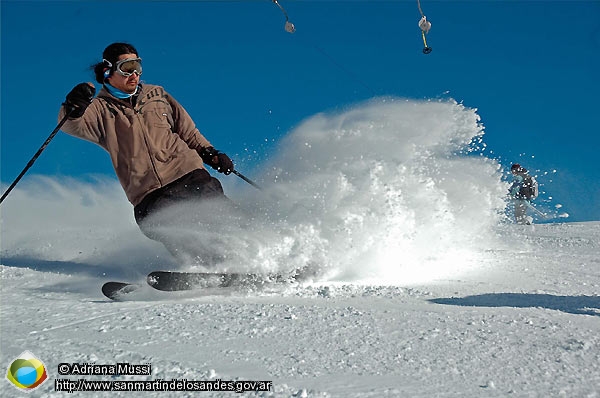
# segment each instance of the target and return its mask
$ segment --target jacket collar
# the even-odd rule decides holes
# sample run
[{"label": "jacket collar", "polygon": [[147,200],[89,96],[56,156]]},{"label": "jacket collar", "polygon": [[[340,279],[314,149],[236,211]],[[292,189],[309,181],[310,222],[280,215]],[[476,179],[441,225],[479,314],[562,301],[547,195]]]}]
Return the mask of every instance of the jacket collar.
[{"label": "jacket collar", "polygon": [[141,94],[144,89],[142,83],[139,83],[135,94],[129,98],[123,99],[118,98],[111,94],[109,90],[103,85],[97,97],[103,98],[108,101],[114,103],[120,104],[131,107],[135,107],[136,103],[137,103],[137,99]]}]

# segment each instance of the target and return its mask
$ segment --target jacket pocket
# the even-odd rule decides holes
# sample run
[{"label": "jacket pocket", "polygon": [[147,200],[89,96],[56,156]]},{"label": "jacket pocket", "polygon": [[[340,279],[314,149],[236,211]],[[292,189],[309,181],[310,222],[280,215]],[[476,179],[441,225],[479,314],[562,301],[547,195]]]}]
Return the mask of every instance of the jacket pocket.
[{"label": "jacket pocket", "polygon": [[169,162],[178,156],[179,155],[175,152],[169,152],[162,150],[157,152],[154,154],[154,158],[163,163],[167,163]]},{"label": "jacket pocket", "polygon": [[152,123],[157,127],[173,129],[173,121],[170,112],[166,109],[157,109],[152,112],[153,119]]}]

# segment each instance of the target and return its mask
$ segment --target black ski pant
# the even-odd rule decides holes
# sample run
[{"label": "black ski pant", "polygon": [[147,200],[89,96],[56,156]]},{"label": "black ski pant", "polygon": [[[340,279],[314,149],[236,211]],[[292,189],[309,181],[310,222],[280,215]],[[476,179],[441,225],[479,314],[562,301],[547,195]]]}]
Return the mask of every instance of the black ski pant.
[{"label": "black ski pant", "polygon": [[142,201],[134,207],[134,214],[136,222],[142,231],[148,238],[161,242],[173,255],[177,254],[179,248],[174,246],[168,236],[163,236],[154,230],[151,216],[159,211],[176,204],[194,200],[217,199],[222,199],[228,202],[231,202],[225,195],[221,184],[219,180],[213,177],[205,169],[197,169],[187,174],[175,181],[146,195]]}]

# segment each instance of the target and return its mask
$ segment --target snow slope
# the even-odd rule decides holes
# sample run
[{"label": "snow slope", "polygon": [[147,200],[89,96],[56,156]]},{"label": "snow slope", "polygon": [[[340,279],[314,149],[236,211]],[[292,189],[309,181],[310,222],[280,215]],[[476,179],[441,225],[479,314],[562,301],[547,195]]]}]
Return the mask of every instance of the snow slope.
[{"label": "snow slope", "polygon": [[[507,226],[504,233],[522,236],[528,245],[492,254],[476,273],[409,287],[339,283],[318,283],[262,292],[231,292],[221,295],[155,293],[141,301],[107,302],[98,290],[103,279],[75,271],[64,273],[44,271],[45,264],[2,266],[2,363],[6,365],[25,349],[33,352],[47,364],[51,381],[40,387],[44,393],[35,396],[69,396],[52,390],[59,362],[110,364],[125,362],[137,364],[152,363],[153,375],[145,379],[232,380],[273,380],[273,391],[258,396],[410,396],[414,397],[515,396],[548,396],[591,397],[600,395],[600,280],[599,261],[600,223],[542,225],[528,230]],[[118,392],[93,393],[93,396],[116,396]],[[230,396],[234,393],[204,393],[208,396]],[[13,388],[3,379],[2,389],[8,392]],[[91,379],[107,380],[106,376],[87,376]],[[177,396],[196,396],[191,391]],[[156,391],[155,396],[169,396]]]},{"label": "snow slope", "polygon": [[[209,249],[222,258],[219,269],[284,272],[306,266],[316,273],[312,280],[298,285],[206,292],[166,293],[145,289],[121,303],[103,298],[99,286],[107,280],[140,281],[150,270],[182,268],[161,245],[144,237],[138,230],[124,196],[114,180],[92,179],[86,182],[44,177],[27,178],[2,205],[0,362],[6,368],[24,350],[34,353],[46,366],[50,379],[31,396],[72,396],[55,390],[55,379],[115,380],[271,380],[271,391],[245,394],[250,396],[379,397],[549,396],[590,397],[600,396],[600,222],[516,226],[507,222],[503,197],[507,186],[499,162],[484,156],[483,128],[475,111],[455,103],[380,99],[343,111],[310,117],[289,134],[255,177],[264,187],[263,193],[222,176],[227,193],[240,205],[234,213],[204,212],[182,208],[160,216],[160,228],[186,244],[186,268],[203,269],[202,254]],[[152,364],[151,376],[59,376],[59,363],[120,364]],[[114,392],[79,393],[88,396],[172,396],[167,392]],[[4,378],[0,385],[3,397],[20,395]],[[541,210],[553,214],[551,204],[540,197]],[[233,396],[234,392],[211,392],[205,396]],[[177,397],[198,396],[198,392],[178,392]]]}]

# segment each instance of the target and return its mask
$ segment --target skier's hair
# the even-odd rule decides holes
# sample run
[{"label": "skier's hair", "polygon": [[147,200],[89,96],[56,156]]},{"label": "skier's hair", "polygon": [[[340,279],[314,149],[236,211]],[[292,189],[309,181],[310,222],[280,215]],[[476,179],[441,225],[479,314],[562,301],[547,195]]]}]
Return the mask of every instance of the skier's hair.
[{"label": "skier's hair", "polygon": [[517,163],[516,163],[511,166],[511,172],[516,173],[527,173],[528,170],[519,164]]},{"label": "skier's hair", "polygon": [[111,73],[120,55],[125,54],[134,54],[138,55],[138,53],[134,46],[128,43],[117,42],[111,44],[104,49],[102,61],[92,66],[95,76],[96,81],[101,84],[104,84],[105,80],[105,70],[111,70]]}]

